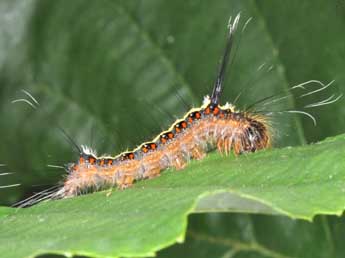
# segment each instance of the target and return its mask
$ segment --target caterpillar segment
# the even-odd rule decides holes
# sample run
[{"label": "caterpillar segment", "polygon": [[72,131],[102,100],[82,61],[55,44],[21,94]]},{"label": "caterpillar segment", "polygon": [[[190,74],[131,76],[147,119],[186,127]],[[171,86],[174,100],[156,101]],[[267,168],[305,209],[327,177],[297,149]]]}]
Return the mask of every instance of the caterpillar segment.
[{"label": "caterpillar segment", "polygon": [[97,189],[114,186],[123,189],[130,187],[137,180],[156,178],[162,171],[171,168],[178,170],[183,169],[191,159],[203,159],[209,151],[216,149],[222,154],[229,155],[231,151],[236,155],[248,152],[252,152],[269,147],[271,143],[270,129],[265,117],[243,112],[235,111],[234,107],[228,104],[221,106],[212,104],[210,98],[206,97],[201,108],[192,109],[181,120],[177,120],[168,130],[161,133],[150,142],[145,142],[132,151],[126,152],[114,157],[97,157],[88,147],[83,147],[83,152],[77,163],[69,165],[69,173],[64,184],[63,197],[75,196],[81,193],[86,189]]}]

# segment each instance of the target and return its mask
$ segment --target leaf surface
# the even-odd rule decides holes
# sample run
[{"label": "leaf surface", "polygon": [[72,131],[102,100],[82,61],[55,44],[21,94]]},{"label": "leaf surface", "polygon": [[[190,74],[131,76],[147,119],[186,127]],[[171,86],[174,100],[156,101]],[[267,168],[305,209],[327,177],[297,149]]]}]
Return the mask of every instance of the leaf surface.
[{"label": "leaf surface", "polygon": [[[229,210],[243,210],[254,213],[259,211],[253,205],[247,206],[248,199],[272,208],[274,211],[258,209],[262,213],[287,215],[292,218],[312,219],[315,214],[332,214],[341,215],[344,209],[345,197],[345,160],[339,161],[339,151],[345,151],[345,136],[341,135],[310,146],[278,149],[237,157],[222,157],[214,153],[199,162],[192,162],[188,168],[181,172],[166,171],[162,176],[156,179],[139,182],[133,188],[123,191],[114,191],[109,197],[106,191],[75,198],[44,203],[25,209],[19,209],[16,213],[1,219],[0,251],[8,257],[23,257],[29,254],[38,254],[48,252],[64,254],[65,253],[103,257],[109,256],[114,257],[147,256],[166,246],[184,239],[188,214],[194,211],[198,212],[198,207],[207,205],[203,212],[221,208]],[[215,202],[209,203],[208,196],[220,193],[230,193],[247,200],[234,202],[225,198],[224,204]]]}]

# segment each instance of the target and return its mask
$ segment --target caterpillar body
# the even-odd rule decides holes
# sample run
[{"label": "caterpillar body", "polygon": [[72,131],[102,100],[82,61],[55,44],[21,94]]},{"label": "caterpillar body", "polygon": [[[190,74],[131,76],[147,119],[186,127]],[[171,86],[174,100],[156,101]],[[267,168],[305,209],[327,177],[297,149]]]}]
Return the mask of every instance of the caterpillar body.
[{"label": "caterpillar body", "polygon": [[142,144],[134,150],[122,153],[115,157],[107,156],[98,156],[89,148],[83,145],[80,149],[80,156],[78,162],[67,165],[68,174],[63,187],[53,194],[50,198],[64,198],[78,195],[91,189],[96,190],[116,186],[122,189],[129,187],[137,180],[155,178],[162,171],[169,168],[180,170],[184,168],[190,159],[203,159],[207,152],[216,148],[219,152],[227,154],[232,151],[236,154],[247,152],[253,152],[270,146],[271,138],[267,122],[264,116],[237,111],[234,106],[228,103],[220,106],[220,96],[222,91],[224,75],[233,42],[233,36],[238,24],[241,15],[237,15],[232,24],[229,22],[229,31],[224,55],[211,97],[206,96],[201,107],[191,109],[183,118],[178,120],[167,130],[161,133],[151,141]]},{"label": "caterpillar body", "polygon": [[163,132],[150,142],[144,143],[134,150],[129,152],[122,153],[116,157],[98,157],[87,147],[82,147],[82,153],[78,162],[69,166],[69,174],[63,188],[59,190],[56,194],[64,197],[77,195],[87,189],[97,186],[117,186],[122,189],[132,185],[134,181],[158,176],[162,170],[169,168],[174,168],[178,170],[183,169],[190,159],[202,159],[208,151],[217,148],[219,152],[227,154],[232,150],[236,154],[240,154],[246,152],[253,152],[270,146],[270,134],[264,117],[254,116],[249,113],[236,112],[234,108],[228,104],[221,106],[212,104],[209,98],[206,97],[201,108],[193,109],[185,115],[183,119],[176,121],[168,130]]},{"label": "caterpillar body", "polygon": [[[231,18],[228,27],[228,34],[224,52],[211,95],[204,97],[203,104],[198,108],[194,108],[187,112],[182,119],[177,120],[169,129],[161,133],[151,141],[142,144],[132,151],[127,151],[115,156],[97,156],[93,150],[86,146],[75,145],[79,153],[79,158],[76,162],[66,165],[67,174],[62,186],[56,186],[36,194],[31,197],[16,204],[21,207],[30,206],[44,200],[68,198],[92,191],[104,189],[116,186],[121,189],[129,188],[136,180],[149,179],[159,176],[162,171],[171,168],[181,170],[188,164],[189,160],[194,159],[198,160],[204,158],[208,152],[215,149],[227,155],[232,152],[236,155],[251,152],[271,147],[272,132],[268,115],[259,112],[243,111],[237,110],[234,105],[228,103],[221,105],[220,99],[222,94],[224,78],[233,43],[234,34],[239,23],[240,15],[239,13],[231,24]],[[300,97],[307,96],[325,89],[331,84],[325,85],[318,81],[311,81],[292,87],[305,89],[304,86],[309,83],[317,83],[323,87],[304,94]],[[329,104],[338,100],[341,96],[334,98],[333,94],[329,99],[305,106],[309,108]],[[288,110],[287,112],[304,114],[315,120],[309,113],[296,110]],[[36,103],[38,102],[27,92],[23,92]],[[286,96],[278,99],[279,100],[286,98]],[[269,100],[272,96],[264,99]],[[27,101],[21,99],[17,101]]]}]

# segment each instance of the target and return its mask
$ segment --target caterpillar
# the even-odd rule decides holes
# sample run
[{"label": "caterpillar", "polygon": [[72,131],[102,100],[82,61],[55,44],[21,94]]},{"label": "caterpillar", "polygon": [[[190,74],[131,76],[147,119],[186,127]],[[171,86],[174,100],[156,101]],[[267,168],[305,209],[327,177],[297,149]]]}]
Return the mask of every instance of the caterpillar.
[{"label": "caterpillar", "polygon": [[[204,158],[208,152],[217,149],[219,153],[228,155],[232,152],[236,155],[253,152],[271,147],[272,143],[272,130],[268,115],[259,112],[243,111],[237,109],[234,105],[229,103],[221,104],[221,97],[224,85],[224,79],[233,44],[235,33],[239,23],[240,15],[238,13],[233,22],[229,21],[226,43],[215,82],[210,96],[205,96],[201,106],[190,110],[180,119],[176,121],[166,130],[157,135],[153,140],[143,143],[133,150],[124,152],[116,156],[97,156],[96,152],[84,145],[79,146],[70,139],[78,151],[79,159],[75,162],[66,165],[67,175],[61,186],[50,188],[16,204],[21,207],[30,206],[44,200],[51,199],[60,199],[72,197],[85,193],[113,187],[124,189],[132,186],[135,181],[146,179],[151,179],[159,176],[162,171],[171,168],[178,170],[183,169],[191,159],[199,160]],[[336,98],[332,97],[314,104],[309,104],[309,108],[329,104],[338,100],[340,96]],[[325,89],[331,84],[324,85],[317,81],[310,81],[294,87],[301,88],[307,83],[316,82],[321,84],[321,88],[307,93],[301,96],[306,96]],[[290,110],[287,112],[304,114],[315,120],[309,113],[296,110]],[[37,104],[39,103],[27,92],[23,92]],[[272,96],[264,99],[269,100]],[[18,101],[28,101],[22,99]]]}]

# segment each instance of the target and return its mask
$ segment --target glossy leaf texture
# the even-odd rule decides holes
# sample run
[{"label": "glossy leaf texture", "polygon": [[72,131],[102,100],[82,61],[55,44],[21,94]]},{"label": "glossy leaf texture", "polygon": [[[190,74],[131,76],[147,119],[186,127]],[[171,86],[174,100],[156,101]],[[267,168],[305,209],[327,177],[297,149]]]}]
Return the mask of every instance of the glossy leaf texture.
[{"label": "glossy leaf texture", "polygon": [[[102,257],[120,257],[147,256],[164,247],[183,240],[187,224],[187,217],[190,212],[211,211],[239,211],[244,212],[287,215],[291,218],[299,218],[310,220],[317,214],[332,214],[341,215],[344,209],[345,197],[345,160],[337,161],[339,155],[338,151],[345,151],[345,136],[343,135],[314,145],[267,151],[245,156],[229,158],[214,154],[199,162],[193,162],[181,173],[168,171],[156,179],[139,182],[132,188],[125,191],[101,192],[80,197],[44,203],[25,209],[19,209],[1,220],[0,251],[7,257],[23,257],[29,254],[53,253],[73,255],[84,255]],[[221,198],[210,200],[210,196],[220,194]]]}]

